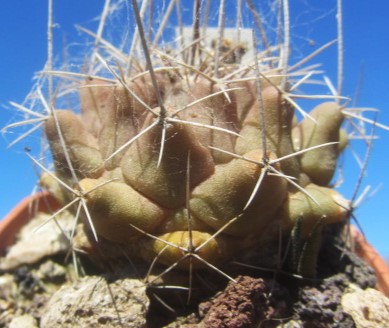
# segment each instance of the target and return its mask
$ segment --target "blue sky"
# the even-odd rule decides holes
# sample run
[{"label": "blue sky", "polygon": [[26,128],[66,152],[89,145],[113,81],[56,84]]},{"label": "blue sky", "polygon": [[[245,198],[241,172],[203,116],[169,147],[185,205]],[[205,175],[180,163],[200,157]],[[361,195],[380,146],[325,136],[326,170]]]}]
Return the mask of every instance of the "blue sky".
[{"label": "blue sky", "polygon": [[[344,38],[345,46],[344,95],[353,97],[359,77],[361,64],[364,68],[364,75],[362,87],[357,106],[380,108],[379,121],[389,126],[389,104],[385,97],[389,95],[389,21],[384,13],[389,11],[389,1],[383,0],[375,1],[344,1]],[[20,1],[4,1],[0,13],[0,48],[1,52],[0,71],[0,127],[15,120],[8,103],[10,100],[21,103],[33,84],[34,73],[42,69],[46,60],[46,34],[47,14],[46,1],[18,0]],[[368,198],[356,212],[358,218],[369,240],[383,255],[389,258],[389,181],[388,166],[389,148],[389,132],[378,130],[380,138],[374,145],[363,186],[370,184],[373,190],[381,186],[378,192],[372,197]],[[301,53],[307,54],[336,37],[335,1],[290,0],[295,55]],[[36,140],[28,138],[11,149],[7,149],[7,143],[13,140],[12,133],[0,137],[0,166],[2,170],[0,177],[1,188],[0,195],[0,219],[21,199],[31,193],[37,177],[29,159],[25,155],[23,150],[25,146],[36,145]],[[84,40],[85,36],[80,36],[73,25],[77,24],[93,26],[92,18],[98,16],[104,1],[76,0],[56,0],[54,6],[55,21],[58,25],[55,31],[57,49],[56,54],[60,53],[59,47],[65,36],[68,43],[77,40]],[[359,172],[351,157],[344,159],[344,167],[348,172],[347,181],[340,189],[347,199],[351,197]],[[321,62],[332,80],[336,82],[336,46],[334,46],[312,62]],[[231,6],[232,1],[226,1]]]}]

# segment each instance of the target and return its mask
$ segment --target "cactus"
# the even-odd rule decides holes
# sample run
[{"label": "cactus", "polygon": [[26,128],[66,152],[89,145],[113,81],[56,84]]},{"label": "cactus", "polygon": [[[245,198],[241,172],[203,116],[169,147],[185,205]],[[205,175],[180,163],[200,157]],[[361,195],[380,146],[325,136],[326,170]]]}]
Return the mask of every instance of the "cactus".
[{"label": "cactus", "polygon": [[[41,185],[52,192],[63,206],[82,218],[93,242],[103,239],[124,246],[131,254],[151,263],[155,260],[161,264],[186,270],[213,268],[231,260],[244,251],[266,246],[278,239],[281,231],[283,236],[298,235],[300,242],[317,249],[323,226],[338,223],[346,223],[350,216],[351,204],[331,186],[338,164],[338,158],[347,145],[347,134],[343,128],[345,121],[351,119],[340,94],[323,97],[322,103],[304,112],[296,102],[292,91],[314,73],[295,66],[292,72],[288,66],[289,42],[287,1],[282,5],[284,40],[279,46],[270,46],[265,35],[261,36],[262,46],[258,46],[259,24],[248,41],[242,42],[238,35],[230,39],[225,30],[223,18],[224,2],[219,7],[218,36],[208,38],[207,31],[198,25],[201,13],[200,2],[196,0],[191,40],[180,39],[170,48],[157,41],[165,25],[155,33],[154,41],[146,39],[144,12],[147,2],[139,9],[136,1],[132,1],[132,8],[137,24],[133,37],[130,55],[95,34],[95,46],[81,72],[54,71],[48,64],[49,100],[42,100],[48,111],[43,118],[45,135],[52,155],[54,170],[43,169]],[[59,99],[53,97],[53,75],[65,81],[70,80],[65,93],[76,91],[79,98],[79,108],[64,110],[54,108]],[[290,270],[306,275],[313,275],[317,250],[312,250],[311,260],[300,259]],[[249,5],[245,14],[260,17],[253,6]],[[164,18],[168,19],[175,1],[171,1]],[[71,207],[79,201],[85,213]],[[142,54],[136,55],[136,48],[142,48]],[[302,77],[297,82],[291,76]],[[251,58],[244,54],[250,50]]]},{"label": "cactus", "polygon": [[[327,223],[343,222],[347,215],[347,202],[335,191],[326,187],[333,177],[338,155],[339,129],[344,117],[337,103],[324,103],[315,108],[310,115],[292,129],[293,109],[283,98],[281,86],[275,81],[268,86],[260,82],[261,95],[254,94],[243,114],[236,100],[255,88],[256,80],[249,81],[242,86],[231,88],[228,78],[221,87],[212,71],[206,78],[199,78],[192,68],[184,67],[174,71],[158,72],[155,88],[146,78],[136,78],[141,72],[132,72],[121,81],[108,84],[91,79],[79,86],[81,114],[77,115],[71,111],[59,110],[45,122],[45,132],[53,156],[56,176],[69,185],[76,183],[84,195],[93,226],[98,236],[121,244],[143,245],[136,253],[148,260],[160,255],[157,260],[170,266],[191,252],[213,265],[229,259],[247,243],[238,243],[243,238],[255,239],[255,244],[261,245],[265,235],[268,240],[275,224],[288,233],[298,217],[302,217],[305,239],[321,219]],[[225,54],[221,52],[219,71],[240,69],[239,63],[224,63],[222,59]],[[297,148],[292,142],[292,130],[297,132],[301,145]],[[77,181],[66,164],[63,144],[73,168]],[[294,154],[299,149],[309,150],[284,161],[278,159]],[[216,239],[211,236],[220,231]],[[150,239],[145,232],[156,237]],[[321,148],[309,149],[324,144]],[[62,188],[61,195],[67,191]]]}]

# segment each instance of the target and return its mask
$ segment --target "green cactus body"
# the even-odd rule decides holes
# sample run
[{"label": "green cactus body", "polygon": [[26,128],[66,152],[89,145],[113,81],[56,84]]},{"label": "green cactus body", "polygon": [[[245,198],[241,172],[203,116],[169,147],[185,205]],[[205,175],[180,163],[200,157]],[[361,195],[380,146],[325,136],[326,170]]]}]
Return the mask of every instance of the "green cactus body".
[{"label": "green cactus body", "polygon": [[85,179],[80,182],[80,186],[85,192],[89,192],[86,197],[93,220],[94,225],[99,234],[109,240],[121,243],[125,243],[131,240],[135,236],[139,236],[139,232],[131,227],[130,223],[146,232],[153,231],[164,219],[168,215],[168,211],[153,203],[148,199],[140,194],[128,185],[121,182],[113,182],[97,188],[99,184],[99,180],[89,179]]},{"label": "green cactus body", "polygon": [[[219,39],[207,35],[207,30],[197,29],[195,25],[189,44],[184,36],[169,48],[160,46],[157,41],[152,45],[141,38],[144,55],[136,57],[134,52],[119,57],[107,42],[104,49],[112,56],[106,59],[95,53],[90,65],[92,73],[99,61],[99,69],[114,76],[112,80],[99,75],[87,76],[77,86],[81,111],[58,110],[45,121],[45,131],[54,161],[55,175],[77,191],[75,195],[46,175],[42,177],[41,184],[51,190],[64,205],[76,197],[85,201],[90,219],[98,237],[126,246],[136,255],[151,263],[154,259],[165,266],[177,263],[180,269],[204,268],[204,262],[219,264],[232,259],[240,250],[252,247],[266,247],[266,243],[280,237],[277,228],[287,237],[299,223],[299,237],[308,249],[298,248],[305,256],[294,262],[294,269],[311,275],[313,268],[308,245],[314,245],[312,256],[316,257],[322,229],[315,228],[347,220],[349,203],[330,186],[340,152],[347,146],[347,137],[341,127],[345,117],[341,105],[334,102],[323,102],[298,121],[296,113],[296,103],[292,102],[293,82],[285,60],[289,49],[269,46],[261,54],[249,41],[244,48],[238,37],[236,48],[227,34]],[[252,57],[245,61],[241,58],[249,49]],[[142,26],[138,25],[139,33],[143,33]],[[194,257],[197,264],[192,266]]]},{"label": "green cactus body", "polygon": [[[338,104],[328,102],[318,105],[311,113],[311,118],[307,117],[295,128],[295,133],[300,135],[295,139],[300,139],[300,145],[294,145],[298,149],[303,149],[327,143],[340,141],[340,127],[344,119],[343,115]],[[333,144],[327,146],[322,149],[317,149],[304,153],[301,157],[301,164],[303,172],[307,174],[313,182],[323,186],[328,185],[332,178],[336,168],[339,151],[339,144]]]},{"label": "green cactus body", "polygon": [[[49,141],[58,175],[68,181],[72,178],[69,167],[65,165],[66,161],[60,138],[60,132],[65,142],[68,146],[67,151],[76,174],[79,178],[86,177],[99,177],[103,171],[103,163],[102,158],[95,140],[86,130],[79,117],[70,111],[56,111],[56,119],[52,116],[46,123],[46,135]],[[55,123],[57,118],[58,125]]]}]

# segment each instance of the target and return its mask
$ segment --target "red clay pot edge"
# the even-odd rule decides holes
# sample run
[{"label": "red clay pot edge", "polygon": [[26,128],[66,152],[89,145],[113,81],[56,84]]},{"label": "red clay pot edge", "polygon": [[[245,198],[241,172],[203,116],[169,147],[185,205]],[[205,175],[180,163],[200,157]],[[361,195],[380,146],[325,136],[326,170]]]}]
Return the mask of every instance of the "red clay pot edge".
[{"label": "red clay pot edge", "polygon": [[59,204],[49,192],[43,191],[24,198],[9,212],[9,214],[0,221],[0,256],[4,254],[6,250],[14,241],[16,235],[25,224],[38,212],[52,212],[59,208]]},{"label": "red clay pot edge", "polygon": [[350,226],[352,239],[354,243],[354,249],[355,253],[359,256],[369,265],[374,269],[376,274],[377,280],[377,289],[379,290],[389,298],[389,266],[386,262],[366,239],[360,231],[356,227]]}]

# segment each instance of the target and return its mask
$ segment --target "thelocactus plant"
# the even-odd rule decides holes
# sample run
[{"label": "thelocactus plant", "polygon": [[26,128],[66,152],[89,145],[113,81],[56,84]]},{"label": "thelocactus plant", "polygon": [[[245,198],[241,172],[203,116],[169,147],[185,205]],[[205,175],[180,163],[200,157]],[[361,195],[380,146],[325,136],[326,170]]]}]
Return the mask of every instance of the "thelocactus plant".
[{"label": "thelocactus plant", "polygon": [[[173,46],[164,47],[158,42],[164,27],[156,31],[154,42],[146,38],[144,17],[147,0],[139,11],[136,0],[131,2],[137,26],[128,55],[97,35],[90,61],[83,67],[90,73],[55,72],[49,68],[47,74],[83,78],[70,88],[79,94],[80,111],[49,108],[44,127],[54,163],[54,172],[42,174],[41,185],[49,190],[67,209],[78,200],[84,208],[83,218],[94,240],[104,239],[125,246],[131,253],[147,261],[176,266],[183,269],[212,267],[232,259],[242,250],[263,247],[279,238],[281,232],[315,248],[320,240],[320,233],[325,225],[347,221],[351,205],[330,185],[337,167],[337,159],[347,143],[347,137],[341,127],[347,113],[339,95],[333,95],[333,102],[327,100],[305,112],[294,100],[292,91],[316,72],[295,69],[304,64],[295,65],[293,76],[301,77],[297,82],[291,80],[292,73],[288,67],[289,41],[287,0],[280,8],[285,20],[279,24],[286,36],[280,45],[271,47],[265,35],[261,35],[262,47],[257,46],[261,23],[252,1],[247,1],[246,14],[252,13],[256,26],[248,41],[242,42],[239,32],[230,38],[224,26],[224,1],[219,6],[218,35],[208,37],[201,1],[195,1],[193,26],[189,43],[183,35],[184,27],[178,26],[178,40]],[[303,257],[291,270],[308,275],[313,275],[312,263],[306,265]],[[168,19],[175,2],[171,1],[163,21]],[[142,55],[135,56],[137,47],[142,49]],[[200,17],[205,23],[200,27]],[[80,215],[79,207],[74,213]]]},{"label": "thelocactus plant", "polygon": [[[339,146],[340,127],[344,118],[341,106],[335,102],[326,102],[317,106],[298,123],[294,107],[283,95],[288,92],[288,83],[280,73],[270,77],[269,68],[257,54],[258,68],[243,64],[238,56],[229,56],[238,50],[228,39],[215,40],[213,48],[201,43],[201,34],[194,40],[198,53],[187,59],[158,51],[148,69],[139,63],[113,83],[92,76],[78,86],[81,112],[77,114],[70,110],[58,110],[45,122],[45,132],[53,156],[56,176],[68,185],[78,187],[86,202],[90,219],[97,238],[102,237],[110,241],[130,246],[144,259],[170,265],[177,263],[183,268],[188,268],[188,258],[195,256],[194,267],[202,267],[231,259],[240,250],[264,244],[279,236],[278,228],[288,235],[299,220],[304,241],[318,226],[344,221],[347,216],[348,203],[339,194],[328,186],[333,176],[340,151]],[[59,200],[70,201],[73,195],[62,187],[57,192]],[[200,70],[190,63],[205,62]]]},{"label": "thelocactus plant", "polygon": [[[155,90],[148,77],[129,76],[122,82],[108,84],[92,78],[80,86],[81,115],[62,110],[46,121],[45,130],[53,155],[56,175],[69,185],[74,185],[72,172],[67,165],[61,142],[62,138],[79,184],[79,189],[84,193],[90,216],[97,235],[121,244],[133,244],[144,258],[150,260],[158,255],[158,261],[169,265],[181,259],[188,250],[189,241],[199,257],[211,263],[227,260],[237,251],[277,237],[275,227],[280,227],[288,234],[300,217],[304,231],[304,238],[308,237],[316,225],[344,221],[347,213],[347,204],[339,194],[327,186],[333,176],[339,151],[339,131],[343,118],[340,107],[335,103],[323,103],[313,110],[310,117],[293,126],[293,109],[283,98],[276,80],[263,83],[260,97],[250,90],[255,89],[256,80],[243,83],[235,82],[233,90],[226,80],[224,92],[213,80],[212,74],[208,79],[199,76],[189,68],[158,73],[157,85],[163,108],[159,107]],[[325,146],[282,160],[298,151],[324,145]],[[241,107],[240,98],[245,98],[248,103]],[[149,238],[145,233],[153,234],[157,239]],[[66,200],[73,195],[60,195]],[[211,236],[220,231],[217,237]]]}]

